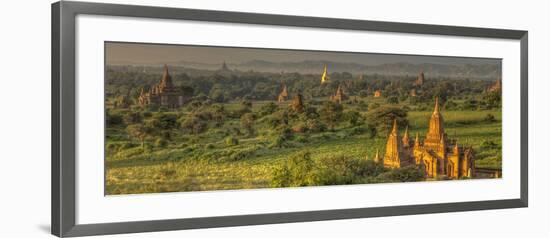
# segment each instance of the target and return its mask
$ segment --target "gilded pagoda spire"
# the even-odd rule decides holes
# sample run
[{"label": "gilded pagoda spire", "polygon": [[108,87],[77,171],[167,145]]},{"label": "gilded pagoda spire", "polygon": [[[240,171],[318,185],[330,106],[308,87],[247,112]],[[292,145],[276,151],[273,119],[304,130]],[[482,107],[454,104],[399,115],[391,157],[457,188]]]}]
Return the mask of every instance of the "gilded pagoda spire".
[{"label": "gilded pagoda spire", "polygon": [[326,63],[324,66],[324,70],[322,75],[321,78],[321,84],[323,84],[328,83],[329,79],[327,68],[327,67]]},{"label": "gilded pagoda spire", "polygon": [[416,134],[414,146],[418,148],[420,145],[419,135],[418,132]]}]

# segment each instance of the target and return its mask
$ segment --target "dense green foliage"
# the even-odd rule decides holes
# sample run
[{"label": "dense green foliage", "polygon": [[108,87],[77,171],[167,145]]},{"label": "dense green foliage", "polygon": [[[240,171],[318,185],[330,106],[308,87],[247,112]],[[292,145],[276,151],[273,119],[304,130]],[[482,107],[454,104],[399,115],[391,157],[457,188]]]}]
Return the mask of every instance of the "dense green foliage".
[{"label": "dense green foliage", "polygon": [[[178,110],[150,107],[142,108],[135,105],[136,89],[158,82],[158,74],[107,71],[106,123],[107,194],[115,194],[299,186],[418,181],[424,179],[414,167],[391,170],[385,169],[371,160],[378,149],[383,155],[388,129],[395,118],[401,131],[407,126],[412,134],[425,135],[435,96],[440,97],[446,132],[461,143],[473,146],[476,152],[476,167],[501,168],[501,125],[500,94],[484,93],[487,82],[474,80],[434,79],[418,88],[417,97],[408,96],[414,78],[368,75],[361,79],[338,79],[344,74],[334,74],[331,85],[319,86],[318,75],[282,74],[239,72],[229,75],[204,72],[196,75],[178,74],[173,75],[175,84],[193,94],[193,100]],[[299,111],[291,99],[283,103],[274,103],[282,82],[286,83],[292,96],[299,91],[304,95]],[[339,83],[346,84],[346,92],[351,98],[340,105],[327,100]],[[384,98],[372,98],[372,89],[383,89]]]}]

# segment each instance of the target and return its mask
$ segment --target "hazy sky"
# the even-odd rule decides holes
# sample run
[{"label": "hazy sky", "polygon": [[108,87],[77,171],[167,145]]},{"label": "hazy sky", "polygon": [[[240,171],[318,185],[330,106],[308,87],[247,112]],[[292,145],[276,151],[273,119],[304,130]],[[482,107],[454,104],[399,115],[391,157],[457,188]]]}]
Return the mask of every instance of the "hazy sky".
[{"label": "hazy sky", "polygon": [[387,63],[392,63],[403,62],[417,64],[425,63],[448,64],[462,65],[465,64],[499,64],[500,60],[494,59],[453,57],[422,56],[410,55],[384,54],[355,53],[339,52],[308,51],[250,48],[242,48],[202,46],[171,45],[157,44],[118,43],[106,43],[106,64],[120,63],[127,64],[160,64],[179,61],[184,61],[213,64],[219,64],[224,61],[230,64],[235,64],[252,60],[262,60],[274,62],[297,62],[307,60],[324,60],[338,62],[349,62],[367,65],[377,65]]}]

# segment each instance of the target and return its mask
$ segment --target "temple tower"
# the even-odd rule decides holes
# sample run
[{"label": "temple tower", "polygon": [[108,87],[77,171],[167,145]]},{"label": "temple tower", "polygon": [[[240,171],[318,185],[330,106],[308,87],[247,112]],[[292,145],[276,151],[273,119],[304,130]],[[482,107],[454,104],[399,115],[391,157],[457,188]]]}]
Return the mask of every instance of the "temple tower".
[{"label": "temple tower", "polygon": [[163,70],[161,78],[158,84],[153,85],[147,92],[142,88],[138,97],[138,101],[140,106],[145,106],[150,105],[161,106],[169,108],[175,108],[180,107],[190,100],[191,96],[184,91],[174,86],[171,75],[170,74],[167,66],[165,63]]},{"label": "temple tower", "polygon": [[330,100],[336,103],[342,103],[342,101],[344,101],[348,99],[347,95],[345,95],[341,86],[340,84],[337,89],[335,94],[334,95],[330,97]]},{"label": "temple tower", "polygon": [[416,86],[422,86],[424,82],[424,73],[425,72],[421,71],[418,76],[414,84]]},{"label": "temple tower", "polygon": [[158,89],[160,93],[173,91],[174,87],[171,76],[170,75],[168,69],[168,67],[165,63],[163,70],[163,72],[161,80],[158,86]]},{"label": "temple tower", "polygon": [[445,140],[444,135],[445,134],[444,129],[443,122],[443,118],[440,112],[438,98],[436,98],[435,103],[434,110],[431,117],[429,124],[428,132],[424,141],[424,146],[432,149],[435,151],[440,151],[440,143]]},{"label": "temple tower", "polygon": [[402,167],[402,161],[408,161],[408,157],[403,154],[403,148],[402,141],[398,133],[397,120],[394,118],[393,127],[388,139],[386,146],[386,152],[384,158],[384,166],[391,168],[398,168]]},{"label": "temple tower", "polygon": [[287,100],[288,96],[287,86],[285,85],[283,85],[283,88],[281,92],[278,96],[278,102],[283,102]]}]

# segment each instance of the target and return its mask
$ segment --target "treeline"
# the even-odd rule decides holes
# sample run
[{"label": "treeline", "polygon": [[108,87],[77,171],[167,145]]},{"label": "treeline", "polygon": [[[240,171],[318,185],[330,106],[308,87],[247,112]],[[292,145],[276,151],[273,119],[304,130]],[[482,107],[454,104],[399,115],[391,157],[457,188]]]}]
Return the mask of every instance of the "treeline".
[{"label": "treeline", "polygon": [[[190,76],[185,73],[173,73],[172,77],[175,85],[188,92],[192,92],[194,97],[206,98],[214,102],[221,103],[237,100],[275,100],[282,89],[283,85],[286,85],[291,95],[301,93],[306,100],[312,98],[327,97],[335,93],[338,86],[342,86],[347,96],[365,97],[373,95],[374,91],[380,90],[383,97],[388,98],[388,102],[395,103],[409,101],[413,104],[431,102],[436,95],[443,104],[450,98],[468,98],[485,94],[485,90],[492,82],[477,80],[446,78],[431,78],[427,75],[424,84],[418,86],[414,85],[417,76],[390,76],[374,74],[370,75],[355,75],[345,72],[337,72],[330,74],[331,79],[329,83],[321,85],[319,79],[319,75],[291,73],[272,73],[229,71],[208,73]],[[107,99],[113,101],[126,97],[130,103],[134,103],[142,88],[147,89],[160,81],[160,74],[155,74],[131,71],[116,71],[108,68],[106,78],[106,89]],[[500,93],[496,95],[490,95],[487,100],[492,100],[491,105],[500,103]]]}]

